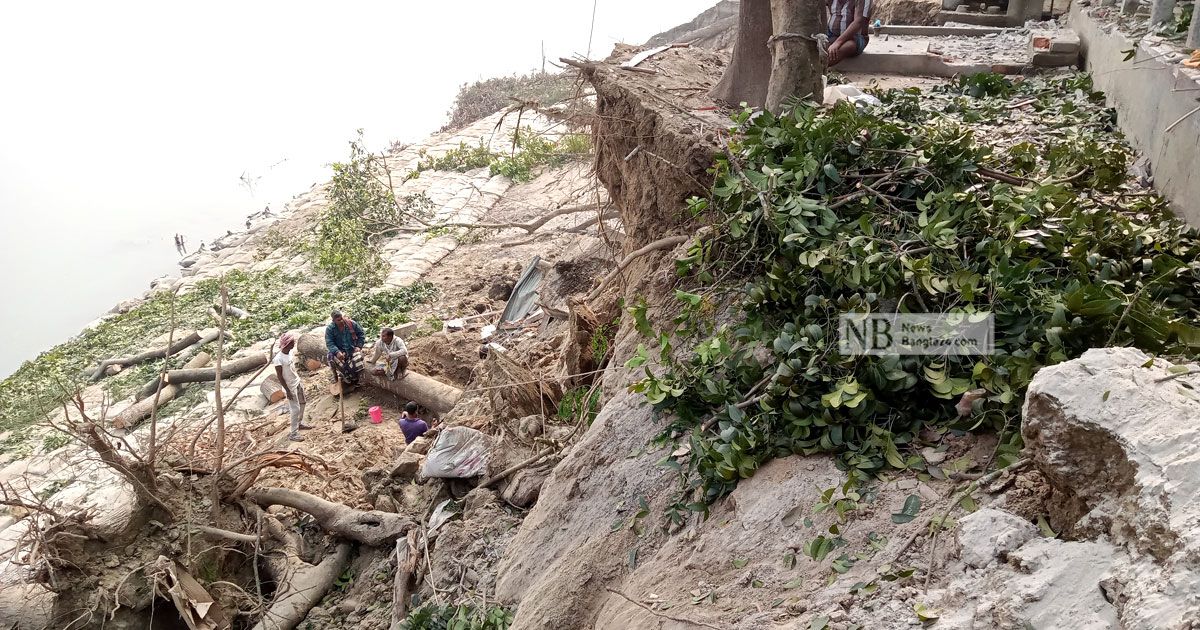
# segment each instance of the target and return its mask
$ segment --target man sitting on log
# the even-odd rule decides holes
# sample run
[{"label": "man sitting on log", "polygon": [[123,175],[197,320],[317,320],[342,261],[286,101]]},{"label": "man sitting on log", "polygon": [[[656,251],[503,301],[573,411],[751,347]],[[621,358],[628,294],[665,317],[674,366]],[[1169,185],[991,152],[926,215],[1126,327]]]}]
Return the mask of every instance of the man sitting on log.
[{"label": "man sitting on log", "polygon": [[[401,379],[405,377],[409,360],[407,347],[404,341],[394,333],[393,329],[389,327],[382,328],[380,339],[376,343],[372,361],[375,365],[374,374],[378,376],[386,376],[391,380]],[[385,359],[381,361],[381,357]]]},{"label": "man sitting on log", "polygon": [[288,438],[292,441],[304,441],[299,431],[313,428],[302,422],[306,401],[304,389],[294,367],[291,351],[295,346],[296,338],[293,333],[283,333],[279,340],[279,351],[274,358],[273,362],[278,380],[285,393],[290,413],[291,423],[291,430]]},{"label": "man sitting on log", "polygon": [[326,346],[328,353],[327,360],[334,374],[335,382],[339,380],[351,385],[357,385],[363,364],[362,349],[365,343],[364,332],[360,325],[344,315],[338,310],[334,310],[331,317],[332,321],[326,328],[325,335]]}]

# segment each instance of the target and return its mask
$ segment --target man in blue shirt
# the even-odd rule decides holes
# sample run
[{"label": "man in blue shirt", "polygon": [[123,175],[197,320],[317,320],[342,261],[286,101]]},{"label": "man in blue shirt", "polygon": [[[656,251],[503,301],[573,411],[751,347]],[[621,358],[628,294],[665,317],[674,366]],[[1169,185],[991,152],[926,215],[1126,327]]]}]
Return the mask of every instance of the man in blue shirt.
[{"label": "man in blue shirt", "polygon": [[327,360],[334,373],[335,381],[339,378],[348,384],[356,385],[363,366],[362,349],[365,343],[365,335],[361,326],[337,310],[332,312],[331,323],[326,327],[325,338],[328,353]]}]

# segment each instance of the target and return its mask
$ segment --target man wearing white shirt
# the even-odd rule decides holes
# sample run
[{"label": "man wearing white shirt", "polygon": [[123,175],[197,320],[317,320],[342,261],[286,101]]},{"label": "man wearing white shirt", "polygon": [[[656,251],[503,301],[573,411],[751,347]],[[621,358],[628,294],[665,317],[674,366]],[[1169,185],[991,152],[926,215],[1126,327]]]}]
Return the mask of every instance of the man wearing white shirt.
[{"label": "man wearing white shirt", "polygon": [[298,432],[302,429],[311,429],[312,427],[302,423],[306,402],[304,390],[295,369],[291,351],[295,347],[296,339],[293,333],[283,333],[279,340],[279,352],[275,355],[273,362],[278,380],[285,393],[291,417],[291,429],[288,440],[295,441],[303,441],[304,437]]},{"label": "man wearing white shirt", "polygon": [[[382,328],[380,339],[376,343],[372,362],[377,365],[373,371],[375,375],[380,376],[386,375],[392,380],[405,377],[408,364],[408,351],[405,342],[395,334],[393,328]],[[387,361],[380,361],[385,357]]]}]

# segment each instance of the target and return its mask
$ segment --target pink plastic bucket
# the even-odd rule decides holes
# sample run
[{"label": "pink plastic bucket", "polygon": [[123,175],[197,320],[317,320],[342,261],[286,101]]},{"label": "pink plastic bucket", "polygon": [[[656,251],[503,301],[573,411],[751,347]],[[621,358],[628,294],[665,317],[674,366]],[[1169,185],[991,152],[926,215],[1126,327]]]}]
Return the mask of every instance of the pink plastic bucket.
[{"label": "pink plastic bucket", "polygon": [[381,407],[377,406],[373,406],[369,408],[369,414],[371,422],[375,424],[378,424],[382,422],[383,416]]}]

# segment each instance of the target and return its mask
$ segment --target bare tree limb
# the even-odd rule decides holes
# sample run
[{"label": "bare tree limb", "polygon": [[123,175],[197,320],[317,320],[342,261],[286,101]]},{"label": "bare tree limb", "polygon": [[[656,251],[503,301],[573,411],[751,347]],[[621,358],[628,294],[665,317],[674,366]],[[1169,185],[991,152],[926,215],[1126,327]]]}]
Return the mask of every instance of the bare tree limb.
[{"label": "bare tree limb", "polygon": [[228,310],[228,296],[226,283],[223,277],[220,290],[221,304],[220,330],[214,376],[215,385],[216,433],[215,463],[214,467],[215,475],[212,485],[211,494],[211,518],[215,523],[220,512],[220,478],[223,464],[225,431],[224,412],[221,393],[222,365],[224,350],[224,332],[226,328],[226,314]]}]

